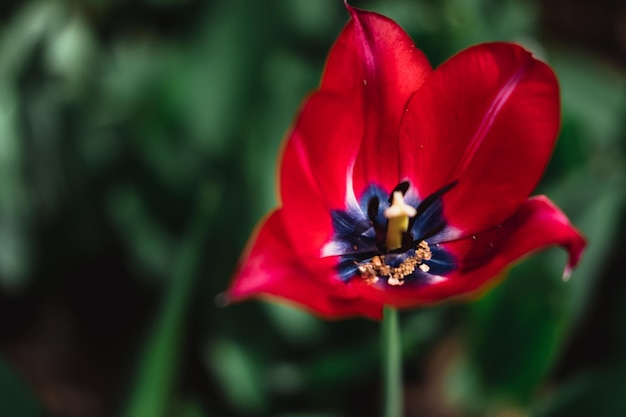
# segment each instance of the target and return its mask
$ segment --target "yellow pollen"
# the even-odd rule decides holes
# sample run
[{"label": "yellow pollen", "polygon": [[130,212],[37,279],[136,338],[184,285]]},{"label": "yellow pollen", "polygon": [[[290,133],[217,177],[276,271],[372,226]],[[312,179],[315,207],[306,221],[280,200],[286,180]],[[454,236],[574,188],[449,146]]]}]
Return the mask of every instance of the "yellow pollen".
[{"label": "yellow pollen", "polygon": [[423,272],[428,272],[430,267],[422,262],[432,259],[432,253],[427,242],[421,241],[415,249],[415,255],[405,259],[398,267],[393,267],[386,264],[384,255],[372,257],[370,261],[362,264],[358,264],[358,270],[363,280],[368,284],[376,283],[380,278],[385,277],[388,285],[395,286],[404,285],[404,278],[413,273],[417,267]]},{"label": "yellow pollen", "polygon": [[402,245],[402,239],[403,235],[408,229],[409,217],[414,217],[416,214],[416,209],[413,207],[405,203],[403,194],[399,191],[394,191],[392,198],[392,204],[384,212],[384,216],[388,219],[388,223],[386,241],[386,245],[389,250],[399,249]]}]

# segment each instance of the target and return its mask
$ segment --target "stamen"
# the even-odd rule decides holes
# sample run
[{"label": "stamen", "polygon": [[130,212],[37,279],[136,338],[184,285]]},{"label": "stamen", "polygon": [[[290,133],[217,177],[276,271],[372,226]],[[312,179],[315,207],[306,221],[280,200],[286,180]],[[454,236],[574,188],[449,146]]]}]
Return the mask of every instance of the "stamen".
[{"label": "stamen", "polygon": [[427,242],[421,241],[415,249],[415,255],[407,258],[398,267],[393,267],[386,264],[384,255],[371,257],[371,261],[358,265],[358,270],[365,282],[369,284],[373,284],[383,277],[387,277],[387,285],[396,286],[404,285],[404,278],[410,275],[418,268],[423,272],[428,272],[431,268],[422,262],[432,259],[432,253]]},{"label": "stamen", "polygon": [[409,217],[414,217],[417,212],[415,208],[405,203],[403,193],[400,191],[394,191],[391,206],[384,211],[384,215],[388,220],[386,244],[388,250],[393,250],[401,248],[403,233],[408,230],[409,221]]}]

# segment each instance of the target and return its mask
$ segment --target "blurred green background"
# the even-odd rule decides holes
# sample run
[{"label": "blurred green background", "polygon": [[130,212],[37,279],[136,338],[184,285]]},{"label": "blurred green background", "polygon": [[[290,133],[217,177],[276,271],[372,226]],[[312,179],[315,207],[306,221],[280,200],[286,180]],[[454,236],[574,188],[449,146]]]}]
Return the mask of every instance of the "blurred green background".
[{"label": "blurred green background", "polygon": [[[317,85],[328,49],[349,17],[339,0],[146,0],[127,2],[120,0],[3,1],[0,10],[0,417],[155,417],[252,416],[305,417],[378,416],[380,407],[379,323],[358,319],[329,323],[284,306],[255,301],[218,309],[214,297],[226,288],[240,252],[257,220],[275,204],[275,168],[280,143],[304,95]],[[477,302],[403,312],[402,317],[406,416],[497,416],[501,417],[626,416],[626,31],[626,7],[619,0],[442,0],[353,1],[353,5],[386,14],[407,30],[435,66],[462,48],[485,40],[518,41],[549,62],[562,82],[563,128],[557,148],[539,191],[553,197],[591,242],[582,262],[567,284],[560,281],[566,255],[553,248],[515,267],[506,281]]]}]

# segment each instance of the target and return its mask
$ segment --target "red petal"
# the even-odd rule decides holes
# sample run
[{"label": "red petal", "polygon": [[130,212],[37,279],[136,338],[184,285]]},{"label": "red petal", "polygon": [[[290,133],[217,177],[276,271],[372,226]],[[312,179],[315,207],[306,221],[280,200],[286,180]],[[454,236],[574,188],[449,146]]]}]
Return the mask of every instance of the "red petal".
[{"label": "red petal", "polygon": [[313,313],[329,318],[335,318],[351,316],[363,316],[380,320],[382,313],[382,306],[358,298],[352,292],[351,287],[336,278],[334,270],[335,259],[319,259],[318,268],[314,274],[301,264],[298,258],[293,252],[283,223],[281,209],[272,213],[261,227],[257,237],[250,240],[251,248],[244,257],[243,262],[228,292],[228,300],[236,301],[253,296],[263,295],[277,297],[286,301],[294,302]]},{"label": "red petal", "polygon": [[[384,294],[375,297],[370,292],[368,298],[374,302],[382,302],[400,307],[407,307],[439,302],[454,297],[472,295],[498,278],[499,274],[508,266],[528,254],[551,245],[559,245],[568,251],[569,260],[564,273],[565,278],[578,262],[586,243],[583,237],[570,223],[566,216],[549,200],[544,196],[536,196],[524,202],[513,216],[500,225],[471,237],[440,244],[459,259],[460,266],[459,270],[446,277],[440,282],[412,290],[403,291],[402,287],[386,289]],[[368,296],[362,291],[363,296]]]},{"label": "red petal", "polygon": [[392,21],[382,16],[348,7],[353,17],[343,31],[330,53],[320,90],[306,101],[288,139],[282,161],[280,176],[281,197],[284,213],[284,221],[295,250],[306,261],[314,262],[333,233],[330,213],[332,209],[345,209],[350,199],[356,205],[354,189],[361,191],[373,181],[391,190],[399,182],[397,135],[401,118],[410,95],[419,87],[431,69],[423,54],[417,50],[408,36]]},{"label": "red petal", "polygon": [[318,92],[306,101],[287,143],[282,160],[280,176],[280,187],[283,210],[283,221],[293,244],[293,250],[303,258],[314,261],[320,257],[322,248],[330,239],[333,233],[331,216],[331,209],[345,209],[348,192],[352,195],[352,188],[349,184],[350,180],[350,168],[354,163],[360,140],[354,132],[362,128],[362,122],[357,111],[351,111],[351,104],[330,93]]},{"label": "red petal", "polygon": [[353,132],[362,142],[354,172],[354,181],[358,196],[371,181],[375,181],[384,188],[391,190],[399,181],[399,162],[398,134],[401,120],[410,97],[422,84],[427,75],[432,71],[430,65],[422,52],[416,48],[409,36],[394,21],[375,13],[359,10],[347,6],[352,18],[343,31],[331,51],[324,74],[321,90],[334,92],[345,97],[357,107],[361,120],[361,126]]},{"label": "red petal", "polygon": [[564,278],[569,277],[570,272],[578,263],[586,242],[580,232],[571,225],[566,215],[545,196],[537,196],[527,200],[510,219],[496,227],[468,238],[446,243],[442,245],[461,258],[460,273],[450,277],[450,281],[460,281],[464,292],[469,292],[478,289],[500,272],[508,265],[525,255],[551,245],[559,245],[568,251],[569,259],[564,271]]},{"label": "red petal", "polygon": [[436,69],[411,102],[400,132],[400,142],[403,152],[402,173],[416,184],[421,199],[457,179],[459,183],[444,196],[445,217],[451,225],[460,229],[464,236],[486,229],[507,219],[528,196],[542,175],[554,146],[560,123],[558,84],[554,75],[547,65],[534,59],[529,52],[514,44],[492,43],[475,46],[456,55]]}]

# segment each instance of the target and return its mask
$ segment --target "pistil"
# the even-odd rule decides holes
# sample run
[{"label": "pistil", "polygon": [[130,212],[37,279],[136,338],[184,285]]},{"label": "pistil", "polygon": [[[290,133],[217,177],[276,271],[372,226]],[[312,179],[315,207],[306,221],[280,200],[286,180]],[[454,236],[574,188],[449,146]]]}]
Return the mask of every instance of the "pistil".
[{"label": "pistil", "polygon": [[399,191],[394,191],[392,198],[392,205],[384,211],[384,215],[388,220],[386,240],[386,245],[388,250],[393,250],[401,248],[403,235],[408,230],[409,218],[416,216],[416,209],[410,205],[405,203],[403,193]]}]

